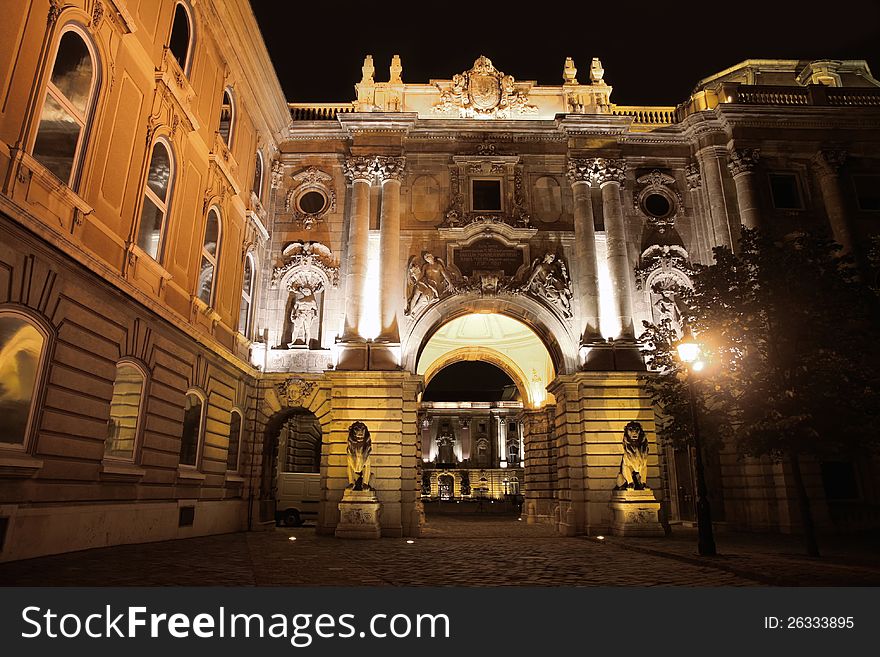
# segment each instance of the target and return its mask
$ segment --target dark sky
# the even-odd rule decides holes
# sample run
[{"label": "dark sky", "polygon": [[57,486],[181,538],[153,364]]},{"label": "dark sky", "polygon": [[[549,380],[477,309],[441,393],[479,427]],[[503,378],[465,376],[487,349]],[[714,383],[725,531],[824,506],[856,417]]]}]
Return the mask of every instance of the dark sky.
[{"label": "dark sky", "polygon": [[699,80],[747,58],[823,59],[866,59],[875,77],[880,76],[880,0],[840,0],[820,2],[701,0],[638,2],[619,0],[569,0],[565,2],[414,2],[408,3],[250,0],[288,100],[295,102],[347,102],[354,99],[353,85],[360,79],[363,56],[373,54],[377,81],[387,81],[391,54],[402,55],[404,82],[422,83],[431,78],[446,79],[469,68],[481,53],[489,57],[497,68],[519,80],[535,80],[543,84],[561,85],[564,57],[573,56],[581,83],[589,81],[588,69],[592,56],[602,59],[606,82],[614,87],[611,101],[620,104],[662,105],[682,103]]},{"label": "dark sky", "polygon": [[494,365],[478,361],[465,361],[454,363],[446,367],[434,376],[423,394],[423,401],[498,401],[502,399],[503,389],[507,386],[512,386],[513,382],[508,375]]}]

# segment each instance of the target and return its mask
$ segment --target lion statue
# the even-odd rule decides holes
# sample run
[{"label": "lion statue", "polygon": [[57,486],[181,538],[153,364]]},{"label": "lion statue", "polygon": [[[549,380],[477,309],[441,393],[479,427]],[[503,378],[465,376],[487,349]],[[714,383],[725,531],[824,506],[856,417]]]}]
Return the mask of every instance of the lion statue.
[{"label": "lion statue", "polygon": [[632,421],[625,425],[623,436],[623,454],[615,488],[615,490],[624,490],[628,489],[643,490],[647,488],[643,478],[647,476],[648,441],[640,422]]},{"label": "lion statue", "polygon": [[371,490],[369,485],[370,475],[370,466],[369,462],[371,451],[371,441],[369,429],[362,421],[356,421],[349,428],[347,447],[347,457],[349,488],[356,491]]}]

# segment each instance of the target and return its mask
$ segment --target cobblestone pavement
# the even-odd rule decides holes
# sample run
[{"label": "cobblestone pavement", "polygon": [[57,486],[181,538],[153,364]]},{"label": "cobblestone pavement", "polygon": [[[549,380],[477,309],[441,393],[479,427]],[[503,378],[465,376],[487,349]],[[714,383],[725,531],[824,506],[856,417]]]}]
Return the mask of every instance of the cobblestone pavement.
[{"label": "cobblestone pavement", "polygon": [[431,517],[423,537],[408,543],[406,539],[348,541],[317,535],[312,527],[231,534],[149,544],[117,546],[0,565],[0,584],[28,586],[201,586],[628,586],[749,586],[769,584],[875,584],[880,582],[880,565],[837,560],[813,560],[778,551],[778,542],[758,548],[746,541],[727,549],[725,539],[718,539],[722,556],[712,561],[695,556],[696,539],[685,530],[669,539],[626,539],[611,537],[605,540],[557,537],[549,526],[530,525],[510,517],[485,518]]}]

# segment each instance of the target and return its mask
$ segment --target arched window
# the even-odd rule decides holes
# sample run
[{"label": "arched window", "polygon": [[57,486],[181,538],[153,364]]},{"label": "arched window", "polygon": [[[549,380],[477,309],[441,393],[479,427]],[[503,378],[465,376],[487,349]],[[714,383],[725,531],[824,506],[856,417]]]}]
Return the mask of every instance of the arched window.
[{"label": "arched window", "polygon": [[242,415],[237,409],[233,409],[231,413],[228,441],[227,470],[235,472],[239,470],[239,453],[241,441],[242,419]]},{"label": "arched window", "polygon": [[201,441],[203,418],[204,399],[201,393],[191,389],[185,396],[184,416],[179,459],[180,465],[195,467],[198,463],[199,449]]},{"label": "arched window", "polygon": [[64,183],[72,187],[85,145],[87,129],[94,106],[98,77],[96,60],[89,42],[74,25],[64,27],[59,43],[47,88],[33,148],[33,156]]},{"label": "arched window", "polygon": [[105,456],[115,459],[134,460],[135,456],[139,422],[144,394],[146,377],[143,370],[130,361],[121,361],[117,366],[116,377],[114,381],[108,425],[108,433],[105,445]]},{"label": "arched window", "polygon": [[198,287],[198,296],[206,305],[211,306],[214,298],[214,292],[221,234],[221,226],[219,214],[216,208],[212,208],[208,214],[205,231],[203,245]]},{"label": "arched window", "polygon": [[233,127],[235,118],[235,109],[232,94],[227,87],[223,92],[220,110],[219,132],[221,137],[227,148],[231,148]]},{"label": "arched window", "polygon": [[138,246],[145,252],[157,261],[161,259],[164,232],[169,211],[174,174],[174,163],[169,146],[163,139],[154,143],[144,189],[144,196],[138,234]]},{"label": "arched window", "polygon": [[245,258],[242,285],[241,301],[239,323],[239,332],[248,337],[250,336],[250,330],[252,297],[254,289],[254,277],[255,271],[253,253],[248,253]]},{"label": "arched window", "polygon": [[35,406],[47,334],[25,315],[17,311],[0,310],[0,443],[26,449],[34,420]]},{"label": "arched window", "polygon": [[263,179],[264,163],[261,151],[257,150],[255,160],[254,178],[252,187],[252,191],[258,200],[262,200]]},{"label": "arched window", "polygon": [[192,25],[187,7],[182,3],[178,3],[175,8],[174,16],[168,42],[168,46],[172,54],[183,72],[188,75],[193,48],[193,42],[191,25]]}]

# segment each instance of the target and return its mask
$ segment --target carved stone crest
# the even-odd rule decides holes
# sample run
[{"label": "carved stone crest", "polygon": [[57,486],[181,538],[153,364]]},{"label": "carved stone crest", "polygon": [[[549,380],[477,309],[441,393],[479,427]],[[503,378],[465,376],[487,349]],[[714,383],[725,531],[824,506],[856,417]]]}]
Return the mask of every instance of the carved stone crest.
[{"label": "carved stone crest", "polygon": [[497,70],[487,57],[481,55],[470,70],[453,76],[451,83],[445,82],[435,83],[441,94],[440,102],[433,107],[436,114],[456,114],[463,118],[510,118],[511,114],[537,114],[537,107],[528,103],[528,90],[517,90],[514,78]]},{"label": "carved stone crest", "polygon": [[[284,264],[274,268],[270,284],[270,289],[277,289],[281,281],[293,270],[311,270],[320,280],[313,282],[313,291],[318,291],[327,285],[337,288],[339,278],[339,268],[330,248],[318,242],[293,242],[284,249],[283,254]],[[291,287],[290,281],[287,288]]]},{"label": "carved stone crest", "polygon": [[286,402],[288,406],[295,407],[302,406],[303,402],[311,393],[317,384],[315,381],[309,381],[299,378],[291,378],[276,386],[278,391],[279,397]]}]

